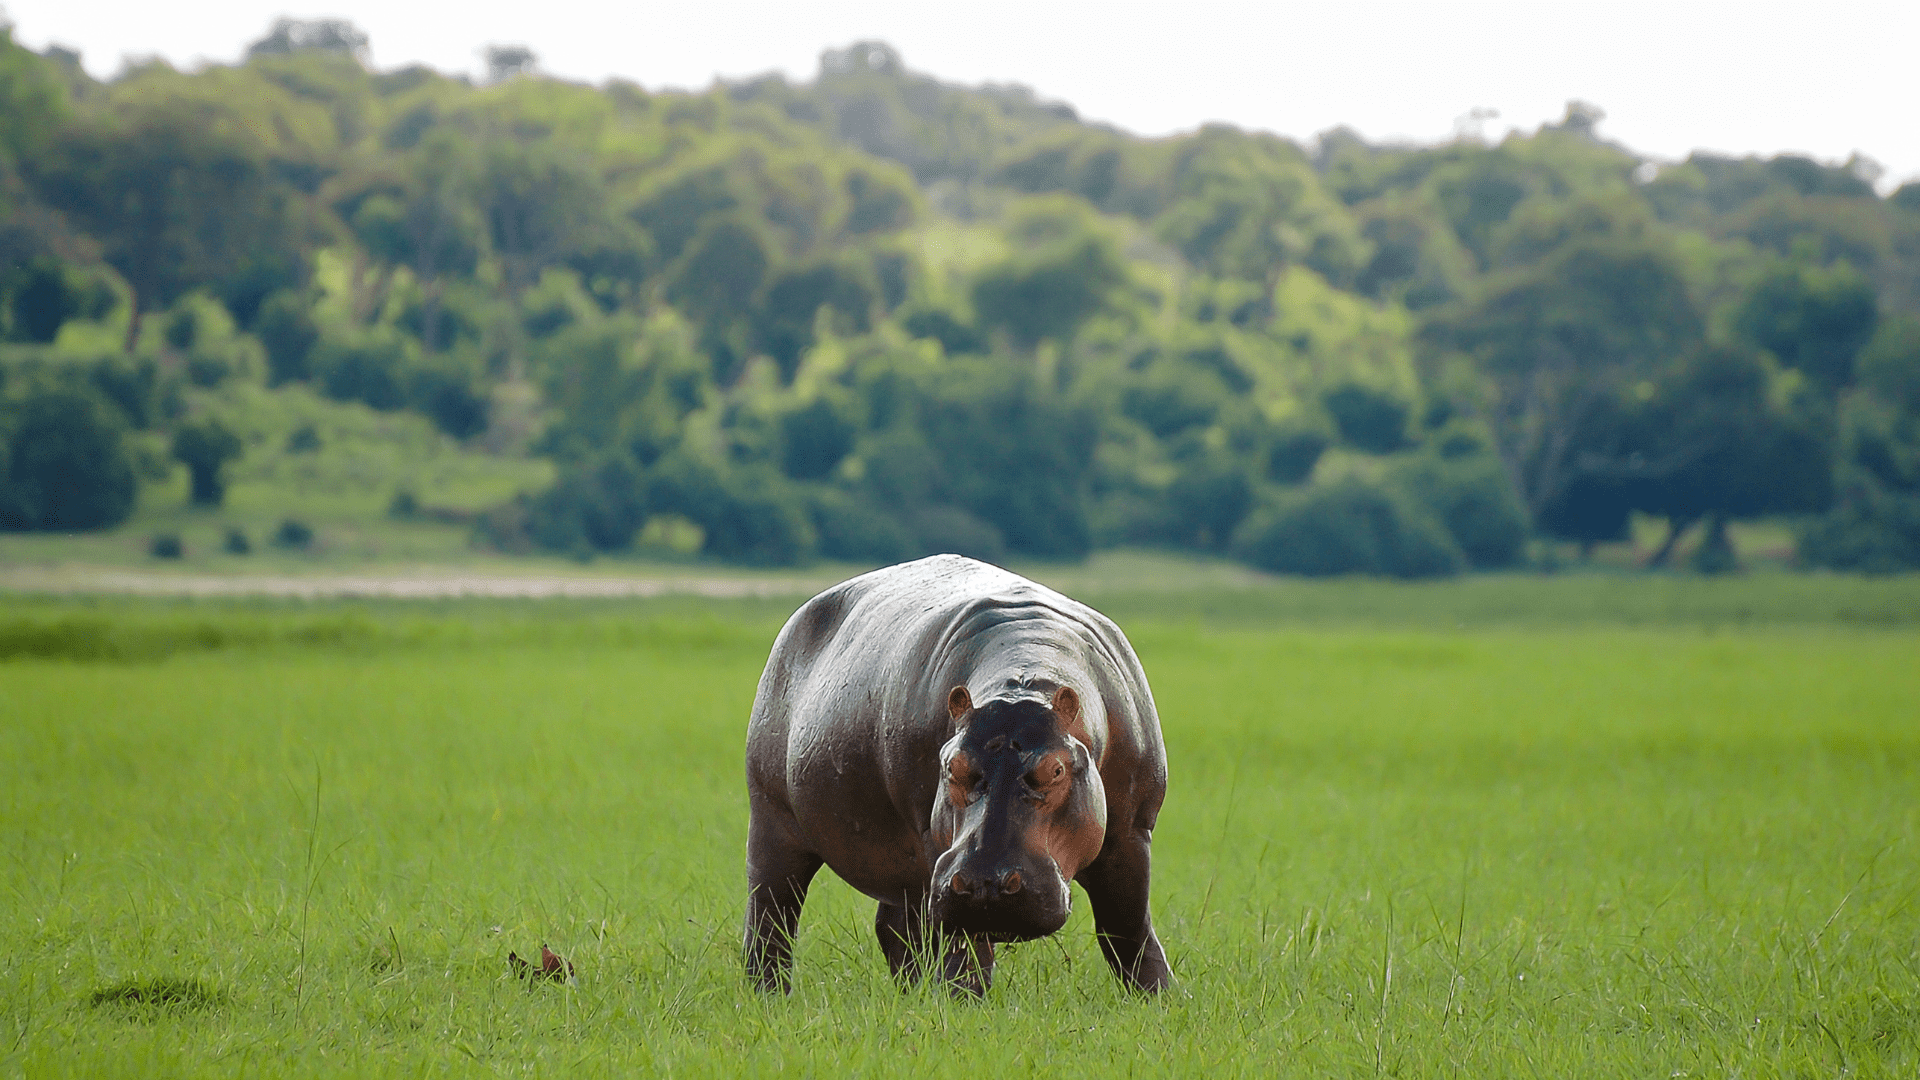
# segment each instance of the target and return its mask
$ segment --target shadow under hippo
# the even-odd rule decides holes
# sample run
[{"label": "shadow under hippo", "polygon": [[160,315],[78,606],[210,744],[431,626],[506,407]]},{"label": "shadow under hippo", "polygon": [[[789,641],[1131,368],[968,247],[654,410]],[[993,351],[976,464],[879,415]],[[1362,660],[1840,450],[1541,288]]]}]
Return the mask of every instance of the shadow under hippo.
[{"label": "shadow under hippo", "polygon": [[810,881],[823,864],[878,903],[875,931],[895,977],[914,982],[932,959],[955,990],[983,994],[991,981],[994,943],[1042,938],[1065,925],[1072,881],[1079,881],[1092,906],[1098,942],[1114,972],[1128,988],[1158,992],[1172,977],[1149,915],[1150,837],[1165,794],[1166,762],[1158,719],[1144,672],[1121,630],[1093,609],[1002,569],[959,556],[940,555],[875,571],[831,588],[804,604],[780,631],[759,684],[749,726],[746,765],[750,810],[745,956],[748,974],[768,991],[789,988],[793,938]]}]

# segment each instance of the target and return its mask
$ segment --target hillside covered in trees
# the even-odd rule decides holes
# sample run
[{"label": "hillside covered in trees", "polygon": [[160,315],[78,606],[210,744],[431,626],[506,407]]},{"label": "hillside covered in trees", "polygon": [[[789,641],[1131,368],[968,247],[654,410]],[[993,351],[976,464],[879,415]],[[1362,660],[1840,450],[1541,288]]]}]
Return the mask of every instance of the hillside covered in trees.
[{"label": "hillside covered in trees", "polygon": [[1920,183],[1877,195],[1870,163],[1711,157],[1654,164],[1605,139],[1599,110],[1572,102],[1563,121],[1495,144],[1375,145],[1339,129],[1307,145],[1223,126],[1152,140],[1096,125],[1019,87],[942,85],[876,42],[827,52],[811,83],[767,77],[680,94],[549,80],[524,50],[496,49],[484,85],[421,68],[370,71],[363,37],[346,23],[281,21],[236,64],[183,73],[158,62],[99,83],[69,54],[0,47],[0,528],[85,531],[124,521],[145,485],[185,468],[193,501],[217,507],[236,460],[301,448],[250,444],[245,411],[296,393],[420,416],[473,452],[550,461],[552,479],[478,515],[475,540],[506,551],[611,552],[661,545],[755,564],[896,560],[930,552],[1073,559],[1104,545],[1154,545],[1221,553],[1281,572],[1434,575],[1520,563],[1533,534],[1593,544],[1622,537],[1635,512],[1668,522],[1662,563],[1683,531],[1702,523],[1701,567],[1729,566],[1728,522],[1766,516],[1797,520],[1803,562],[1872,571],[1920,565]]}]

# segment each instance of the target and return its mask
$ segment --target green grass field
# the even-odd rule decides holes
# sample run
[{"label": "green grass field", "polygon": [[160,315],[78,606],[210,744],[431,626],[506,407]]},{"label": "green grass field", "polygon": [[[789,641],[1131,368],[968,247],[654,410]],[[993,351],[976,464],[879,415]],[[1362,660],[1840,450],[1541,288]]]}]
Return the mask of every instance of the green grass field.
[{"label": "green grass field", "polygon": [[[1162,709],[1173,775],[1156,842],[1155,917],[1181,985],[1155,1002],[1123,996],[1095,951],[1083,904],[1059,936],[1006,951],[992,994],[979,1004],[893,987],[871,937],[871,904],[823,873],[803,922],[793,997],[769,1001],[746,988],[738,963],[745,811],[740,758],[746,712],[768,644],[791,601],[267,603],[0,598],[0,782],[0,1075],[563,1074],[1293,1075],[1747,1077],[1920,1075],[1920,606],[1916,582],[1810,578],[1644,583],[1590,578],[1193,589],[1102,597],[1134,638]],[[515,982],[505,960],[548,942],[578,966],[573,986]]]}]

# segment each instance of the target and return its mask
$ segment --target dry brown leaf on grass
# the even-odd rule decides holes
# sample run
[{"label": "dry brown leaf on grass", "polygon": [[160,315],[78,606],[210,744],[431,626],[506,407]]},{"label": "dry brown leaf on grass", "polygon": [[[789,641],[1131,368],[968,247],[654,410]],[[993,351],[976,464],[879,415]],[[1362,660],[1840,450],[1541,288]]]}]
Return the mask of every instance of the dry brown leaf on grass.
[{"label": "dry brown leaf on grass", "polygon": [[575,975],[575,966],[542,943],[540,961],[537,966],[531,961],[520,957],[514,952],[510,952],[508,958],[509,967],[517,979],[545,980],[559,982],[573,982]]}]

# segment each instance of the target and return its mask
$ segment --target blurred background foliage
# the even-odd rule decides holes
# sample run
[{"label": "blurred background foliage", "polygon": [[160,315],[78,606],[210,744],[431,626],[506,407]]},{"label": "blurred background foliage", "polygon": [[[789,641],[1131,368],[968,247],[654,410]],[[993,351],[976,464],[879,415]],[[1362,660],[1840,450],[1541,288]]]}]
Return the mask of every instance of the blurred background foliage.
[{"label": "blurred background foliage", "polygon": [[[1796,520],[1803,562],[1873,572],[1920,566],[1920,184],[1879,195],[1871,163],[1715,157],[1654,164],[1601,136],[1599,109],[1575,101],[1561,122],[1493,144],[1374,145],[1343,128],[1309,144],[1221,126],[1150,140],[1090,122],[1017,86],[956,87],[913,72],[880,42],[827,51],[812,83],[771,76],[684,93],[546,79],[524,47],[491,50],[488,81],[366,66],[366,35],[338,20],[282,20],[237,63],[182,73],[156,61],[96,82],[69,53],[0,47],[0,529],[111,529],[180,467],[194,505],[219,507],[232,474],[280,476],[321,450],[327,402],[419,417],[460,453],[547,463],[517,496],[462,513],[478,542],[508,552],[675,552],[755,564],[895,560],[938,551],[1065,560],[1122,543],[1222,553],[1277,572],[1430,576],[1522,564],[1535,536],[1593,545],[1624,537],[1634,515],[1666,522],[1655,565],[1697,524],[1696,566],[1731,568],[1728,523],[1762,517]],[[414,492],[399,490],[393,513],[421,514]],[[310,417],[285,435],[261,417]]]}]

